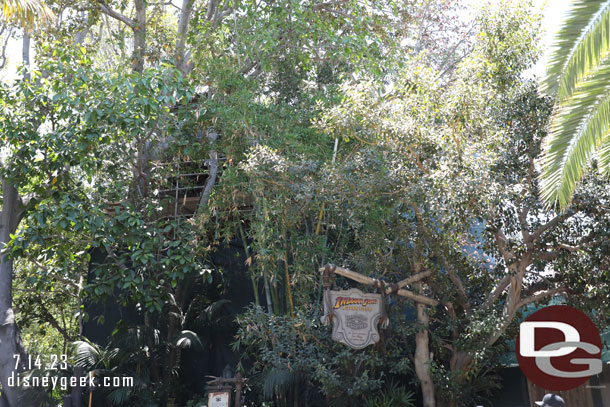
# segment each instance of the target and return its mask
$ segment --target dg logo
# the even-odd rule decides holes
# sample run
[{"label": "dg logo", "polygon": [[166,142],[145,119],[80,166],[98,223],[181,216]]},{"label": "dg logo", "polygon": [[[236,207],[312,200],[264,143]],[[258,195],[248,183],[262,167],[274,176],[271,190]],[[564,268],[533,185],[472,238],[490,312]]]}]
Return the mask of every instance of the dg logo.
[{"label": "dg logo", "polygon": [[583,384],[592,376],[602,372],[601,350],[602,346],[600,335],[595,325],[588,316],[576,309],[568,306],[551,306],[542,309],[529,316],[525,322],[521,323],[518,337],[516,341],[516,354],[519,365],[524,374],[535,384],[547,390],[559,391],[570,390]]}]

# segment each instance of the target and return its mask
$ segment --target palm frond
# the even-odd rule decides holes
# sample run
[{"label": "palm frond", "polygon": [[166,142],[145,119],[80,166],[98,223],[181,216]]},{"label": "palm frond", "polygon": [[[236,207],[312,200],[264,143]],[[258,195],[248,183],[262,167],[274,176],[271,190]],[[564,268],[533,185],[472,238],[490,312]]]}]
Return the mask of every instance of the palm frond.
[{"label": "palm frond", "polygon": [[600,172],[605,175],[610,175],[610,137],[606,136],[601,146],[597,151],[598,159],[598,167]]},{"label": "palm frond", "polygon": [[275,368],[267,372],[263,386],[263,397],[267,400],[271,401],[275,397],[284,397],[288,399],[298,391],[299,385],[304,379],[303,374],[297,371]]},{"label": "palm frond", "polygon": [[592,19],[603,7],[607,7],[608,0],[574,0],[568,13],[567,17],[555,36],[554,49],[549,58],[546,77],[543,83],[543,89],[549,94],[555,94],[559,85],[560,80],[568,62],[576,49],[576,45],[579,41],[584,31],[589,25]]},{"label": "palm frond", "polygon": [[51,9],[45,4],[39,0],[0,0],[0,16],[5,21],[14,23],[24,27],[30,28],[35,26],[36,23],[47,24],[51,22],[55,19],[55,15]]},{"label": "palm frond", "polygon": [[151,333],[155,345],[159,343],[159,334],[158,330],[151,330],[147,331],[143,326],[130,326],[128,327],[122,327],[114,332],[113,335],[112,342],[117,346],[123,348],[141,348],[147,345],[148,337],[148,333]]},{"label": "palm frond", "polygon": [[102,359],[103,349],[97,345],[84,341],[77,341],[73,343],[76,347],[76,355],[75,364],[86,369],[91,369]]},{"label": "palm frond", "polygon": [[[593,111],[588,115],[583,116],[578,110],[579,103],[572,104],[570,110],[559,110],[554,118],[551,132],[547,139],[545,147],[545,155],[542,162],[542,181],[541,196],[545,202],[558,203],[561,208],[566,208],[571,202],[572,195],[578,183],[582,178],[593,154],[597,150],[606,142],[608,133],[610,129],[610,96],[607,96],[594,106]],[[607,91],[608,85],[599,87]],[[585,99],[591,96],[586,94],[581,97]],[[578,99],[579,95],[574,95]]]},{"label": "palm frond", "polygon": [[117,406],[125,405],[125,403],[133,396],[133,392],[130,388],[120,387],[113,390],[107,394],[106,398],[112,405]]},{"label": "palm frond", "polygon": [[562,71],[557,91],[557,103],[562,103],[572,95],[579,82],[596,71],[598,66],[603,64],[609,55],[610,49],[610,4],[603,5],[602,11],[590,25],[574,49],[566,63]]},{"label": "palm frond", "polygon": [[[542,180],[541,197],[550,206],[557,205],[564,210],[571,202],[571,197],[578,183],[582,178],[594,152],[601,146],[608,129],[607,121],[610,119],[606,95],[610,92],[610,1],[601,2],[596,9],[588,1],[586,6],[577,0],[572,11],[584,10],[581,17],[570,16],[576,23],[570,32],[567,27],[568,21],[561,31],[566,35],[571,33],[572,39],[578,42],[566,57],[564,65],[559,70],[560,56],[555,54],[556,64],[549,69],[548,80],[556,71],[560,76],[557,80],[557,98],[549,133],[545,140],[541,179]],[[586,12],[592,21],[585,26],[583,20]],[[576,32],[586,28],[586,32],[581,35]]]},{"label": "palm frond", "polygon": [[189,348],[202,349],[202,344],[199,337],[195,332],[188,330],[182,330],[178,335],[175,341],[175,346],[182,349]]}]

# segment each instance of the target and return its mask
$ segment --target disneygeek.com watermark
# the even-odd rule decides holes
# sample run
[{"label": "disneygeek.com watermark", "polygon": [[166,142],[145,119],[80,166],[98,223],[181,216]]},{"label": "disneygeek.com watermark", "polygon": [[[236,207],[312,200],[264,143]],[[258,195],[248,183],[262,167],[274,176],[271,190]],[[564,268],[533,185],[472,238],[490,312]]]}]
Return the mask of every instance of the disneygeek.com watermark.
[{"label": "disneygeek.com watermark", "polygon": [[42,376],[22,376],[18,373],[13,373],[8,380],[8,387],[32,388],[39,387],[49,388],[53,390],[58,389],[65,391],[71,388],[80,387],[98,388],[101,387],[133,387],[134,382],[132,377],[105,377],[101,378],[89,377],[64,377]]},{"label": "disneygeek.com watermark", "polygon": [[[134,381],[133,377],[126,376],[104,377],[94,377],[92,374],[80,377],[74,376],[69,377],[65,376],[43,375],[36,374],[32,372],[22,372],[14,371],[8,379],[8,387],[31,388],[47,388],[53,390],[60,390],[65,391],[76,387],[92,389],[106,387],[104,388],[134,387]],[[22,362],[19,355],[14,355],[16,371],[21,366],[29,370],[36,369],[50,371],[57,371],[68,370],[67,358],[66,355],[50,355],[45,362],[40,356],[35,358],[29,357],[28,360]]]}]

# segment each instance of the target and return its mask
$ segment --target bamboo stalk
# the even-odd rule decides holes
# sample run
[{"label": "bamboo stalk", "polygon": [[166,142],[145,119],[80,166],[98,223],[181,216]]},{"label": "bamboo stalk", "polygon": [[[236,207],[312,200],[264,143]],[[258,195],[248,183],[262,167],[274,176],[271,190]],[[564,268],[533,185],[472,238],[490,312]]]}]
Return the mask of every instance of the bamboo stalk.
[{"label": "bamboo stalk", "polygon": [[249,258],[250,262],[247,266],[250,271],[252,285],[254,292],[256,306],[260,306],[260,303],[258,290],[258,286],[254,272],[250,265],[252,260],[249,253],[249,250],[243,229],[240,218],[238,220],[238,227],[241,239],[242,239],[247,261]]},{"label": "bamboo stalk", "polygon": [[268,313],[271,314],[273,313],[273,307],[270,288],[269,280],[264,268],[263,268],[262,272],[263,272],[264,285],[266,298],[267,306]]},{"label": "bamboo stalk", "polygon": [[286,260],[284,261],[285,269],[286,288],[286,292],[288,299],[288,301],[290,308],[291,317],[294,318],[294,307],[292,294],[290,284],[290,279],[288,261]]},{"label": "bamboo stalk", "polygon": [[[321,227],[321,224],[324,213],[325,206],[325,202],[323,202],[320,208],[317,225],[315,231],[315,235],[319,235]],[[332,161],[331,162],[331,166],[335,166],[334,165],[336,158],[338,147],[338,138],[335,138],[333,153]]]},{"label": "bamboo stalk", "polygon": [[286,248],[284,262],[284,266],[286,285],[286,293],[288,300],[288,305],[289,303],[291,317],[294,318],[294,308],[290,277],[289,270],[289,263],[288,265],[290,250],[289,242],[288,233],[285,227],[284,229],[284,239],[286,243]]},{"label": "bamboo stalk", "polygon": [[277,281],[276,284],[271,284],[271,293],[273,300],[273,308],[274,312],[276,315],[280,315],[280,305],[279,294],[277,288]]}]

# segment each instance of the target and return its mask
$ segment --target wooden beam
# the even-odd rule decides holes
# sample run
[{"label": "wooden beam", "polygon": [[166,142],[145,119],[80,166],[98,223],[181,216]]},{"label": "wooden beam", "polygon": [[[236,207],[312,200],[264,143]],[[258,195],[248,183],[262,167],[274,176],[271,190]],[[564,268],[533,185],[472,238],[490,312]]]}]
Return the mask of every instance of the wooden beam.
[{"label": "wooden beam", "polygon": [[398,290],[397,294],[410,299],[416,302],[432,306],[436,306],[440,303],[439,302],[431,298],[417,294],[414,293],[410,291],[402,289],[401,289],[399,290]]},{"label": "wooden beam", "polygon": [[[392,292],[392,287],[390,287],[384,282],[341,267],[330,264],[318,269],[320,272],[324,272],[329,266],[334,273],[358,282],[367,285],[373,286],[381,283],[385,287],[385,293],[388,294]],[[397,294],[423,304],[434,306],[438,305],[439,302],[431,298],[417,294],[401,288],[397,292]],[[419,273],[406,279],[397,284],[399,287],[403,287],[413,282],[422,280],[424,278],[430,276],[431,272],[426,270],[425,272]]]},{"label": "wooden beam", "polygon": [[428,271],[421,272],[414,275],[403,280],[398,283],[397,284],[399,288],[402,288],[414,282],[416,282],[428,277],[431,276],[432,272],[430,270],[426,270]]},{"label": "wooden beam", "polygon": [[369,285],[375,285],[377,280],[367,276],[361,274],[335,265],[330,264],[326,266],[319,269],[320,272],[323,272],[327,267],[331,267],[334,273],[364,284]]}]

